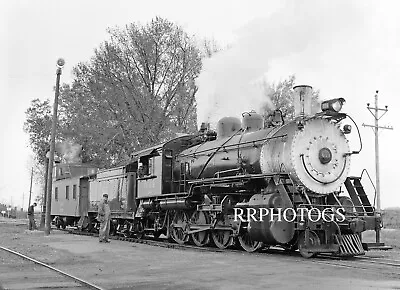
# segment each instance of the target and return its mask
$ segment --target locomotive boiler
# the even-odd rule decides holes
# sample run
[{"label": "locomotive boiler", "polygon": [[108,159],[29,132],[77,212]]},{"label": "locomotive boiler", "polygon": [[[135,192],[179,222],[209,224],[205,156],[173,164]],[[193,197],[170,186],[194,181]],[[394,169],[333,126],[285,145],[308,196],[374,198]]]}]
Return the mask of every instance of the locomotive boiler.
[{"label": "locomotive boiler", "polygon": [[361,182],[361,177],[349,177],[350,157],[360,151],[351,151],[346,135],[351,133],[351,126],[344,121],[352,118],[341,111],[345,99],[339,98],[326,101],[321,104],[321,112],[312,113],[311,98],[312,88],[308,86],[296,86],[294,92],[295,119],[285,122],[281,110],[275,110],[267,122],[256,112],[242,113],[242,120],[235,117],[224,117],[217,123],[217,133],[203,126],[198,134],[181,136],[158,145],[134,153],[130,162],[118,169],[118,174],[107,174],[107,179],[101,170],[97,174],[75,177],[87,183],[82,208],[89,209],[79,213],[81,220],[88,220],[87,230],[96,229],[95,210],[91,210],[93,203],[100,191],[114,197],[113,202],[120,206],[113,211],[113,233],[139,237],[164,235],[178,243],[192,242],[198,246],[214,245],[222,249],[238,246],[249,252],[271,246],[278,246],[286,250],[299,250],[304,257],[311,257],[319,253],[328,253],[341,256],[351,256],[364,254],[364,246],[361,233],[366,230],[377,230],[381,225],[380,216],[369,201]]},{"label": "locomotive boiler", "polygon": [[[304,185],[307,189],[320,194],[327,194],[335,191],[343,184],[350,168],[350,158],[351,152],[345,135],[338,123],[344,116],[340,114],[334,115],[327,115],[323,113],[312,116],[308,113],[302,113],[300,119],[285,124],[277,110],[274,125],[270,124],[269,128],[264,128],[264,120],[260,115],[254,112],[244,113],[242,123],[238,118],[226,117],[220,120],[217,126],[217,140],[203,143],[183,151],[178,157],[178,163],[188,163],[190,171],[187,175],[188,179],[210,178],[216,175],[236,175],[238,171],[248,174],[266,174],[276,172],[288,172],[293,182]],[[301,94],[306,94],[310,87],[297,87]],[[177,176],[180,167],[176,165],[175,169]],[[336,101],[342,103],[343,99]]]}]

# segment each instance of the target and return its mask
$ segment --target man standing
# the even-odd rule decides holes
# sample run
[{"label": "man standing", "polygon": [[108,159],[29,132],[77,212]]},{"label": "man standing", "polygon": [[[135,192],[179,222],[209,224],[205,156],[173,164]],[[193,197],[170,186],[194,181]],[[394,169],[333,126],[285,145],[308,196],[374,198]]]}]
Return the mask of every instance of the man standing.
[{"label": "man standing", "polygon": [[103,201],[100,202],[98,208],[98,216],[97,218],[100,223],[99,236],[99,242],[104,242],[109,243],[110,218],[111,213],[110,208],[108,202],[108,194],[103,194]]},{"label": "man standing", "polygon": [[37,229],[34,217],[34,207],[38,206],[37,205],[36,201],[35,203],[32,204],[34,205],[29,206],[28,211],[29,226],[29,230],[35,230]]}]

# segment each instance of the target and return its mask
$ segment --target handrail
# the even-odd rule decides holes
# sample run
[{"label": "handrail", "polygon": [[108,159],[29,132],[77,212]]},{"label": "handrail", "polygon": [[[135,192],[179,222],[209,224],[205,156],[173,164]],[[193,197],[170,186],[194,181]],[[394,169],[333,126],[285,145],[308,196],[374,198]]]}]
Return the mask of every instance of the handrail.
[{"label": "handrail", "polygon": [[359,154],[362,150],[363,147],[361,135],[357,124],[353,119],[351,116],[346,114],[346,118],[347,116],[353,123],[356,127],[358,133],[360,145],[360,149],[357,151],[352,151],[351,154]]},{"label": "handrail", "polygon": [[205,183],[203,184],[216,183],[222,183],[228,181],[246,179],[251,179],[249,178],[258,179],[268,177],[272,177],[276,175],[288,175],[288,173],[280,172],[282,173],[269,174],[271,173],[263,174],[264,173],[258,174],[247,174],[239,175],[229,176],[218,178],[195,179],[188,181],[188,184],[198,184]]},{"label": "handrail", "polygon": [[211,161],[218,151],[222,148],[234,137],[239,133],[243,131],[243,129],[241,128],[237,131],[220,145],[212,152],[211,151],[211,155],[210,155],[205,163],[202,168],[196,179],[199,179],[205,170],[210,161]]},{"label": "handrail", "polygon": [[[305,203],[301,203],[303,204],[299,204],[298,207],[305,207],[324,208],[331,208],[336,205],[333,205],[328,204],[326,205],[319,204]],[[360,214],[356,212],[346,212],[345,214],[346,216],[361,217],[365,216],[365,214],[372,213],[374,213],[374,211],[366,211],[365,209],[365,213],[361,214]],[[364,207],[362,206],[353,206],[354,210],[355,209],[361,208],[359,209],[364,209]],[[345,205],[344,207],[346,207]],[[312,212],[311,214],[313,214]],[[338,206],[339,208],[339,205]]]},{"label": "handrail", "polygon": [[367,170],[368,169],[363,169],[360,176],[360,178],[361,180],[365,171],[373,187],[375,192],[374,197],[374,201],[373,206],[375,209],[375,205],[377,192],[376,188]]},{"label": "handrail", "polygon": [[[237,143],[225,145],[226,144],[221,145],[217,147],[208,148],[203,150],[190,153],[186,154],[177,154],[177,156],[182,157],[187,157],[195,155],[202,155],[199,153],[205,153],[210,151],[214,152],[213,150],[215,150],[223,147],[224,149],[226,148],[238,146],[243,145],[254,144],[267,141],[274,139],[283,138],[287,137],[287,133],[282,135],[270,137],[267,137],[259,139],[247,141],[242,143]],[[235,135],[230,136],[233,137],[237,135]],[[242,148],[246,146],[244,146],[239,147]],[[238,133],[237,131],[235,134]]]},{"label": "handrail", "polygon": [[234,171],[239,171],[242,169],[240,168],[235,168],[233,169],[226,170],[220,171],[216,171],[218,172],[214,173],[214,178],[220,178],[220,175],[225,173],[236,172]]}]

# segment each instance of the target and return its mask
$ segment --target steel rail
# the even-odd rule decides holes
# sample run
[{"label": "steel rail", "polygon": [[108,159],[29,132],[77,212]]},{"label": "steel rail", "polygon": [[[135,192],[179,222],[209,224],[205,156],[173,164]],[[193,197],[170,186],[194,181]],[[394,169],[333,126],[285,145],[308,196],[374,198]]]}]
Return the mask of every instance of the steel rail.
[{"label": "steel rail", "polygon": [[357,257],[357,260],[362,260],[357,262],[365,261],[365,263],[369,263],[383,265],[391,266],[400,268],[400,260],[391,259],[385,258],[381,258],[363,257]]},{"label": "steel rail", "polygon": [[91,288],[92,289],[101,290],[105,290],[105,289],[93,284],[89,282],[69,274],[65,272],[51,266],[42,262],[32,258],[20,253],[4,247],[0,246],[0,250],[1,249],[5,251],[18,256],[24,259],[28,260],[32,262],[40,265],[51,270],[69,278],[73,279],[73,280],[78,282],[83,285]]}]

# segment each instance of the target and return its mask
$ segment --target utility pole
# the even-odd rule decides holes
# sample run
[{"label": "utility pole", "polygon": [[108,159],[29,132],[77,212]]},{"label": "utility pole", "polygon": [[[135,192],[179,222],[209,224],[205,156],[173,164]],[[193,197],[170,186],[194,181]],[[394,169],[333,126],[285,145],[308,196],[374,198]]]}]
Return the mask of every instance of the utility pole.
[{"label": "utility pole", "polygon": [[29,197],[29,201],[28,208],[31,204],[31,201],[32,189],[33,173],[33,168],[32,166],[31,173],[30,188]]},{"label": "utility pole", "polygon": [[50,155],[49,153],[48,174],[47,189],[46,204],[46,208],[45,231],[45,235],[50,235],[51,223],[51,206],[52,190],[53,168],[55,148],[55,139],[57,123],[57,119],[58,101],[59,93],[60,77],[62,72],[62,68],[65,63],[64,59],[60,58],[57,62],[58,67],[56,71],[56,81],[55,98],[53,108],[52,127],[51,134]]},{"label": "utility pole", "polygon": [[[385,108],[379,108],[378,103],[378,89],[375,95],[375,107],[370,107],[370,103],[367,103],[367,108],[373,116],[375,120],[374,125],[368,125],[363,123],[361,126],[374,128],[373,129],[375,136],[375,155],[376,177],[376,210],[379,214],[381,212],[380,187],[380,179],[379,156],[379,129],[386,129],[393,130],[393,127],[389,126],[379,126],[378,121],[386,114],[388,110],[388,106],[385,106]],[[376,229],[376,242],[379,243],[380,241],[380,227]],[[379,111],[383,112],[379,117]]]},{"label": "utility pole", "polygon": [[46,155],[45,162],[45,175],[44,179],[45,183],[43,197],[43,203],[41,216],[40,227],[42,229],[46,228],[45,227],[46,207],[47,199],[47,192],[48,174],[48,167],[49,161],[48,163],[49,153],[50,155],[49,151]]}]

